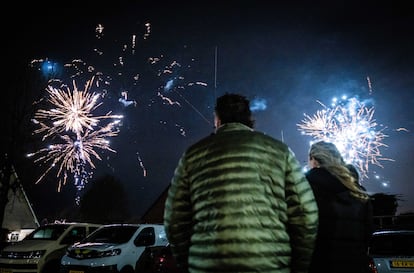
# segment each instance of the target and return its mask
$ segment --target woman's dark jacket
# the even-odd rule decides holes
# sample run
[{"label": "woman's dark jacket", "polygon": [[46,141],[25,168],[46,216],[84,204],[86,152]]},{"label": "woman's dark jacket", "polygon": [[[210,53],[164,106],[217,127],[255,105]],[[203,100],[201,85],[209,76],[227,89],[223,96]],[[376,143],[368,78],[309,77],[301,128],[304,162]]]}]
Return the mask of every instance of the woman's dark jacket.
[{"label": "woman's dark jacket", "polygon": [[319,215],[319,223],[317,240],[309,273],[332,272],[338,273],[342,272],[347,273],[353,273],[366,272],[367,266],[367,252],[368,242],[373,230],[372,203],[369,201],[364,202],[350,195],[350,191],[336,178],[323,168],[312,168],[306,175],[306,176],[312,187],[318,205]]}]

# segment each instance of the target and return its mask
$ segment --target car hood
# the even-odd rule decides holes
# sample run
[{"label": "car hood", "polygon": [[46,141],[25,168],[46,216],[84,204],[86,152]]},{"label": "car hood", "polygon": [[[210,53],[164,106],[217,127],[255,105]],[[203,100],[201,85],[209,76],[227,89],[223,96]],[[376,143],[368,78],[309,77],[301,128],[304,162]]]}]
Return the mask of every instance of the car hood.
[{"label": "car hood", "polygon": [[111,243],[93,243],[90,242],[86,243],[80,243],[72,246],[67,249],[71,251],[76,250],[86,250],[104,251],[112,249],[120,246],[119,244]]},{"label": "car hood", "polygon": [[50,249],[50,246],[57,242],[53,240],[23,240],[15,244],[8,246],[3,249],[3,251],[14,251],[23,252],[39,250],[43,250]]}]

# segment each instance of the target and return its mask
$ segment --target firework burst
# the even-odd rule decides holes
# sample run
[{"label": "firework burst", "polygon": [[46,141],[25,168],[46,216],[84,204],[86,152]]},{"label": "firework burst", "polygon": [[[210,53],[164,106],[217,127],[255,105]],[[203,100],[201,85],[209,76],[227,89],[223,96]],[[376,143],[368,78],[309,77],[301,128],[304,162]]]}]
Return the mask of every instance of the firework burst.
[{"label": "firework burst", "polygon": [[[52,169],[57,168],[57,177],[59,178],[58,191],[60,191],[62,186],[66,184],[68,174],[72,174],[74,178],[74,183],[79,193],[84,187],[92,174],[91,170],[95,168],[94,159],[102,160],[97,150],[104,150],[115,152],[110,146],[108,139],[118,135],[119,131],[118,126],[122,115],[113,115],[109,113],[104,115],[94,115],[95,111],[103,104],[99,102],[100,94],[90,91],[94,77],[85,84],[84,90],[78,90],[75,81],[73,81],[73,91],[67,86],[57,88],[50,86],[47,87],[48,97],[47,102],[53,107],[49,109],[39,109],[34,116],[33,122],[39,126],[33,133],[43,135],[42,141],[54,142],[53,144],[49,144],[47,148],[43,148],[34,153],[29,154],[30,157],[36,157],[35,162],[42,162],[49,165],[46,170],[36,182],[39,183]],[[101,124],[106,120],[107,124]]]},{"label": "firework burst", "polygon": [[338,148],[342,154],[346,162],[354,164],[359,170],[361,174],[361,178],[368,178],[369,166],[373,164],[383,168],[381,161],[390,159],[383,157],[381,151],[381,147],[388,147],[382,141],[388,136],[383,132],[385,128],[378,130],[376,129],[378,125],[373,116],[375,111],[374,107],[368,107],[355,97],[348,99],[344,97],[340,104],[336,99],[330,108],[319,102],[324,107],[313,115],[304,114],[304,118],[298,126],[302,134],[312,136],[314,141],[328,141],[334,143]]},{"label": "firework burst", "polygon": [[[178,111],[186,103],[210,124],[210,122],[188,98],[191,94],[185,92],[186,88],[190,89],[199,88],[205,89],[208,84],[202,81],[189,81],[185,78],[192,76],[192,68],[196,63],[194,57],[186,55],[178,60],[160,52],[154,51],[155,57],[145,56],[138,51],[146,48],[143,40],[137,44],[139,37],[134,26],[134,34],[125,38],[119,37],[113,41],[108,39],[110,35],[104,36],[104,25],[98,24],[95,30],[97,47],[93,49],[94,54],[88,57],[88,63],[82,58],[76,58],[61,66],[46,58],[36,59],[31,62],[30,66],[43,72],[49,80],[47,103],[51,105],[37,111],[32,121],[37,125],[34,133],[42,136],[42,141],[53,143],[28,156],[36,157],[35,162],[42,164],[47,164],[46,171],[35,183],[39,183],[48,173],[56,170],[59,181],[58,191],[72,175],[75,185],[79,191],[83,188],[95,167],[94,161],[101,160],[99,150],[106,150],[115,152],[109,145],[108,139],[118,134],[118,124],[121,117],[109,114],[101,116],[94,115],[102,104],[101,98],[106,97],[110,99],[118,98],[117,103],[124,108],[134,108],[140,106],[140,112],[144,109],[152,110],[154,106],[161,105],[167,111]],[[84,90],[78,90],[74,80],[73,87],[63,86],[56,71],[63,72],[59,76],[66,75],[73,79],[79,80],[93,76],[95,80],[87,81]],[[169,115],[158,123],[167,126],[172,126],[181,136],[186,137],[185,127],[175,120],[175,115]],[[151,24],[146,22],[142,38],[146,43],[150,43]],[[147,177],[147,171],[144,165],[144,159],[138,156],[138,162],[143,171],[143,175]],[[100,94],[90,92],[92,85],[100,90]],[[102,127],[105,118],[109,124]],[[145,89],[149,92],[134,92]],[[149,69],[142,69],[143,66],[149,66]],[[114,46],[122,51],[114,50]]]}]

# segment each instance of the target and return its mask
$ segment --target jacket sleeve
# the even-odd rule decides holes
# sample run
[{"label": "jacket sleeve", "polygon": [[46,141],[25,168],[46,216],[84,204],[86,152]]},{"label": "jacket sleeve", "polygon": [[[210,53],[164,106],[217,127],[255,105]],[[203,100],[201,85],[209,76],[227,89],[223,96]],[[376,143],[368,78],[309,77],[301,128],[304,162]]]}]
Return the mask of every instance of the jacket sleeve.
[{"label": "jacket sleeve", "polygon": [[177,264],[183,272],[187,271],[188,265],[188,257],[190,242],[192,231],[192,217],[191,210],[192,212],[187,174],[185,168],[184,155],[180,160],[174,174],[168,193],[165,205],[164,218],[164,227],[174,256]]},{"label": "jacket sleeve", "polygon": [[309,267],[316,239],[318,222],[318,209],[312,189],[303,172],[299,163],[291,150],[287,158],[286,187],[286,198],[288,209],[288,228],[290,236],[292,251],[292,258],[291,263],[292,273],[303,272],[307,272]]}]

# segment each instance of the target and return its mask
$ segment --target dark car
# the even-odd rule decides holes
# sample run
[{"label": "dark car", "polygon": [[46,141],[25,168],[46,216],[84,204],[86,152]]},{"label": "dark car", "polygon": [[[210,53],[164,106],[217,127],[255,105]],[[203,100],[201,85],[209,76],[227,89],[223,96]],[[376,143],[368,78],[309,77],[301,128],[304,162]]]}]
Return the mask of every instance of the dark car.
[{"label": "dark car", "polygon": [[177,267],[169,245],[165,246],[155,246],[147,247],[137,262],[135,269],[135,273],[179,273],[181,272],[178,267]]},{"label": "dark car", "polygon": [[374,232],[371,239],[368,253],[370,258],[370,267],[371,273],[403,273],[414,272],[414,230],[384,230]]}]

